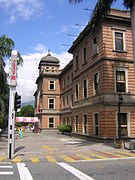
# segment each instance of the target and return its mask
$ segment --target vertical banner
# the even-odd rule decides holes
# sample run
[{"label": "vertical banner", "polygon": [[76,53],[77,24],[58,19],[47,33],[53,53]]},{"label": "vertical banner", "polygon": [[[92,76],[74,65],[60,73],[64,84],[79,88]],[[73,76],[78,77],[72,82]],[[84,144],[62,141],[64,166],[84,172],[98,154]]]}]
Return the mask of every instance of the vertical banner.
[{"label": "vertical banner", "polygon": [[11,59],[11,65],[10,76],[10,80],[9,85],[12,86],[16,86],[16,76],[17,72],[16,74],[17,70],[17,51],[16,50],[12,50]]},{"label": "vertical banner", "polygon": [[40,92],[39,90],[37,97],[37,113],[39,113],[40,105]]}]

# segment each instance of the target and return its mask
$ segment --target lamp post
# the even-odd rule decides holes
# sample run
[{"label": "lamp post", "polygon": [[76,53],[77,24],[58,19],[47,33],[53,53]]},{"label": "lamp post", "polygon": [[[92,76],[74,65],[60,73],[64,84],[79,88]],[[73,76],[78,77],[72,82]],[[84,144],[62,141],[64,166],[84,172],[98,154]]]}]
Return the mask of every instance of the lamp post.
[{"label": "lamp post", "polygon": [[121,140],[121,118],[120,109],[121,105],[123,102],[123,98],[121,93],[119,93],[118,96],[119,100],[118,105],[118,138],[120,142]]}]

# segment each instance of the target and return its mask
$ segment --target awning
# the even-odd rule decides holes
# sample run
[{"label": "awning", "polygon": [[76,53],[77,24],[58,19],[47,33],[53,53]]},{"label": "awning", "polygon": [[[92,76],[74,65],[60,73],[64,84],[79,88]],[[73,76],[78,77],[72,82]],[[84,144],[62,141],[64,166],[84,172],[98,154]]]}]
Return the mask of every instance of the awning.
[{"label": "awning", "polygon": [[37,117],[16,117],[16,122],[30,123],[34,123],[39,121]]}]

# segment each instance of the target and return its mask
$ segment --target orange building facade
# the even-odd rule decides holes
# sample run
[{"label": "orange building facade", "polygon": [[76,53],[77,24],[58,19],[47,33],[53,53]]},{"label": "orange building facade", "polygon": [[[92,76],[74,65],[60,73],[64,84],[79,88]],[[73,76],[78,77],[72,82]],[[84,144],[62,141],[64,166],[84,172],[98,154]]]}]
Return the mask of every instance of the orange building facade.
[{"label": "orange building facade", "polygon": [[[113,10],[102,20],[102,23],[97,28],[93,30],[91,22],[88,23],[88,24],[75,41],[68,52],[73,54],[73,58],[63,70],[59,71],[59,60],[53,57],[49,54],[40,60],[39,69],[40,74],[37,80],[38,87],[35,96],[36,100],[40,91],[40,112],[36,114],[40,120],[40,128],[44,129],[49,128],[55,128],[60,124],[72,124],[72,133],[93,138],[98,138],[105,139],[118,137],[119,120],[121,124],[121,133],[122,137],[128,137],[135,138],[135,85],[133,55],[131,25],[129,14],[127,11]],[[123,100],[120,106],[120,115],[118,109],[119,97],[121,96]],[[47,63],[46,58],[51,57],[51,58]],[[55,105],[50,109],[51,103]]]}]

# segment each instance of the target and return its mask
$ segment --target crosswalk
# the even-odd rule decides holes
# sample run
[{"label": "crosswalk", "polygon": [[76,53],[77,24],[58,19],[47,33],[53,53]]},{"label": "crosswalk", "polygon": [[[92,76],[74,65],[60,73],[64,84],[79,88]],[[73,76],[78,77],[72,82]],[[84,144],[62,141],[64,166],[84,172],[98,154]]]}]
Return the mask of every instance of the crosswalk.
[{"label": "crosswalk", "polygon": [[0,175],[4,175],[2,176],[7,175],[13,175],[14,174],[13,170],[13,166],[11,165],[12,164],[7,162],[7,163],[2,162],[4,163],[0,163]]},{"label": "crosswalk", "polygon": [[[30,157],[25,158],[20,155],[19,157],[19,155],[12,159],[11,162],[15,163],[19,163],[23,162],[28,161],[32,163],[39,163],[41,161],[47,161],[52,163],[63,162],[61,161],[68,162],[85,161],[90,161],[100,159],[104,160],[108,159],[119,158],[117,159],[126,158],[135,158],[135,153],[124,151],[112,151],[110,152],[106,151],[90,150],[91,151],[83,152],[79,152],[72,154],[53,154],[55,153],[47,154],[43,155],[45,156],[40,156],[40,157],[35,155]],[[0,160],[1,162],[5,160],[5,158],[0,157]]]}]

